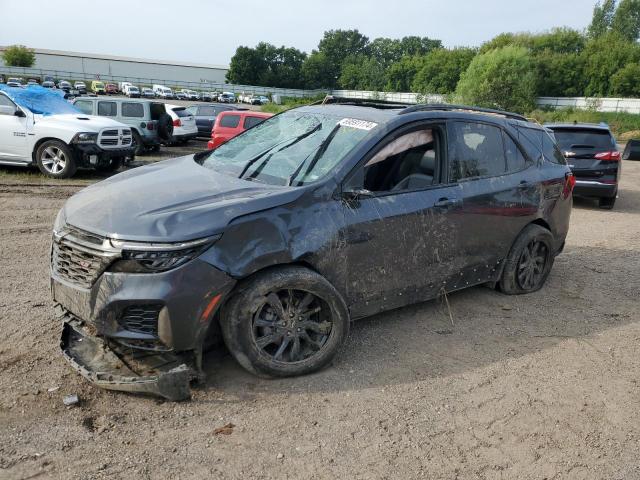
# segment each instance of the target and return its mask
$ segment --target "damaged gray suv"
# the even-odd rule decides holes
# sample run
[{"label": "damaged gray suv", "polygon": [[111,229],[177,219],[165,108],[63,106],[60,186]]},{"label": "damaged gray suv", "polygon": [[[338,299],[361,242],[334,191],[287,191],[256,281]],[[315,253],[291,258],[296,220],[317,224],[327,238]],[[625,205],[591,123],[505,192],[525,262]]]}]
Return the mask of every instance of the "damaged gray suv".
[{"label": "damaged gray suv", "polygon": [[87,379],[103,388],[156,394],[172,400],[188,399],[190,381],[201,378],[203,351],[219,333],[230,352],[245,369],[263,376],[294,376],[316,371],[331,362],[346,338],[351,320],[434,298],[442,294],[481,284],[491,284],[507,294],[530,293],[542,288],[568,232],[574,177],[546,129],[516,114],[454,105],[400,105],[329,98],[321,104],[293,109],[264,121],[214,150],[133,169],[89,187],[69,199],[55,221],[51,257],[51,291],[63,324],[61,346],[66,359]]}]

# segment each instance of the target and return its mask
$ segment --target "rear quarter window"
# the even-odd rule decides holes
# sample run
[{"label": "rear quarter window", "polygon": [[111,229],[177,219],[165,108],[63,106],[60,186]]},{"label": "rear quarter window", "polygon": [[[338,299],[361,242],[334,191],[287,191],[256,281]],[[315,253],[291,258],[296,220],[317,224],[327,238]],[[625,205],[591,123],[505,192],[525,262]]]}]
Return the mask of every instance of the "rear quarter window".
[{"label": "rear quarter window", "polygon": [[240,116],[238,115],[225,115],[221,117],[220,116],[220,121],[219,125],[220,127],[231,128],[237,128],[239,124],[240,120]]},{"label": "rear quarter window", "polygon": [[140,118],[144,117],[144,106],[140,103],[122,103],[122,116],[127,117],[133,117]]},{"label": "rear quarter window", "polygon": [[543,153],[546,160],[555,163],[563,165],[567,163],[565,158],[559,149],[554,138],[546,132],[545,132],[543,136]]},{"label": "rear quarter window", "polygon": [[246,116],[244,122],[244,128],[247,129],[251,128],[265,120],[264,118],[251,116]]}]

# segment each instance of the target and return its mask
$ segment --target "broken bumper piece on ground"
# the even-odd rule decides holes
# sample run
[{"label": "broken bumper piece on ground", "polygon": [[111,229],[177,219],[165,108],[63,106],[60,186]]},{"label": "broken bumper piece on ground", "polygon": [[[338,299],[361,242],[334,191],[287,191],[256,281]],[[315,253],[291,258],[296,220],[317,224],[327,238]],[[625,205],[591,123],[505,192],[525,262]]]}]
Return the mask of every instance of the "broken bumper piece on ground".
[{"label": "broken bumper piece on ground", "polygon": [[172,401],[186,400],[190,398],[190,380],[195,377],[194,371],[173,354],[165,352],[134,351],[130,349],[119,351],[118,347],[109,345],[99,338],[85,334],[80,321],[73,319],[64,321],[61,342],[62,353],[70,364],[85,378],[100,388],[156,395]]}]

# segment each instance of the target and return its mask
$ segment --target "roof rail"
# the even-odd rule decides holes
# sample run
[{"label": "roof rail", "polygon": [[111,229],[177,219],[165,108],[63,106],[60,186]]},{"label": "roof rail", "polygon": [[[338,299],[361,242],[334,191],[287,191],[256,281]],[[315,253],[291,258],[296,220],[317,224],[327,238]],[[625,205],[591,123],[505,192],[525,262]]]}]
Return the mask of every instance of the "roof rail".
[{"label": "roof rail", "polygon": [[366,99],[360,98],[340,97],[331,95],[327,95],[324,99],[315,102],[310,105],[340,104],[347,105],[357,105],[368,106],[381,109],[395,109],[406,108],[414,104],[409,103],[391,102],[386,100]]},{"label": "roof rail", "polygon": [[527,118],[519,114],[493,109],[461,105],[447,104],[418,104],[406,108],[399,113],[404,114],[422,111],[463,111],[489,114],[502,116],[511,119],[528,122]]}]

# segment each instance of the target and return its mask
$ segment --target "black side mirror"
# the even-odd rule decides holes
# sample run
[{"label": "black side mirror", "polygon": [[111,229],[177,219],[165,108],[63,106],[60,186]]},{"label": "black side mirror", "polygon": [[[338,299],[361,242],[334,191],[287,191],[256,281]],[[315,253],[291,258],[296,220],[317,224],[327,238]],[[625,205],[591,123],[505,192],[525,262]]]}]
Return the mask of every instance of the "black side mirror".
[{"label": "black side mirror", "polygon": [[15,115],[16,117],[20,117],[22,118],[26,117],[25,113],[20,109],[16,109],[14,116]]},{"label": "black side mirror", "polygon": [[373,192],[363,188],[348,190],[342,192],[342,199],[349,201],[356,201],[362,198],[368,197],[372,197],[374,196]]}]

